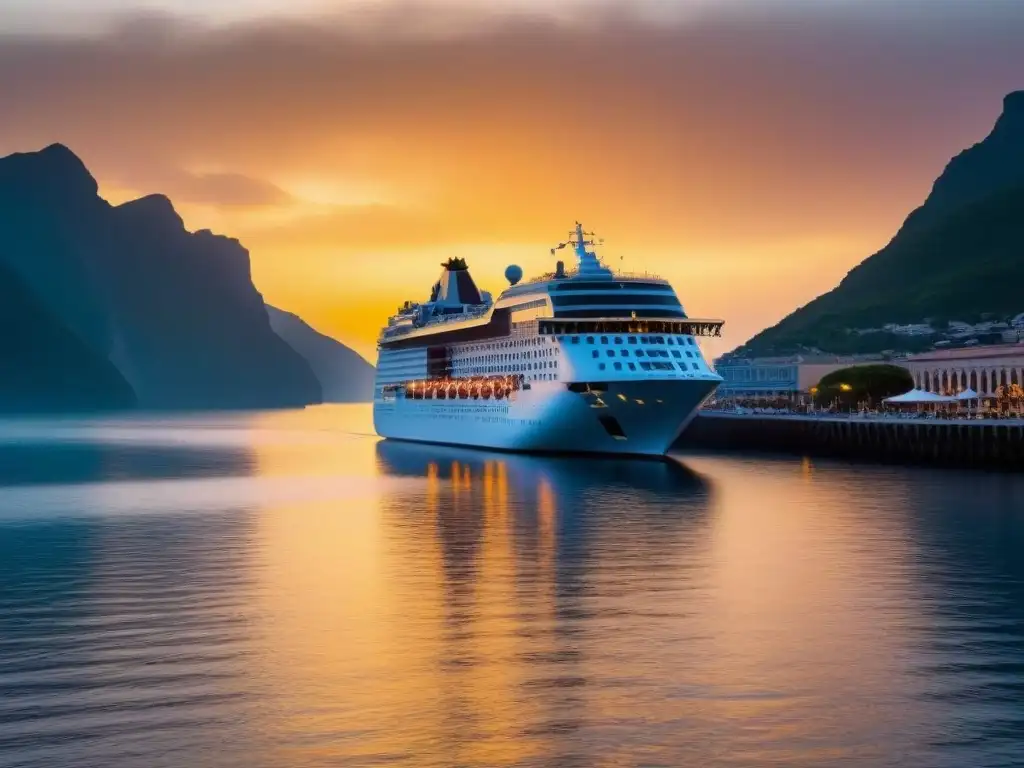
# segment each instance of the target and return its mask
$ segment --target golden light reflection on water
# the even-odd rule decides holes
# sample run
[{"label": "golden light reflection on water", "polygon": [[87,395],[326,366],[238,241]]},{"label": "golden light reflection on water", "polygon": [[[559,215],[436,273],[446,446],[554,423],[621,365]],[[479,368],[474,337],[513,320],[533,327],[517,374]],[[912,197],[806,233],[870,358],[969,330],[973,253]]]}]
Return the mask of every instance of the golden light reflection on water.
[{"label": "golden light reflection on water", "polygon": [[[528,507],[540,492],[550,528],[554,508],[550,487],[510,488],[506,460],[478,462],[428,460],[413,470],[400,491],[381,492],[381,479],[400,468],[383,466],[373,439],[343,440],[317,446],[315,461],[298,457],[295,443],[266,444],[257,451],[260,473],[271,476],[298,471],[305,475],[332,474],[340,484],[366,486],[369,491],[355,502],[270,506],[260,516],[257,572],[263,575],[266,664],[281,690],[296,697],[281,709],[302,714],[283,717],[280,726],[290,738],[302,733],[329,735],[360,734],[359,754],[379,755],[440,748],[454,760],[483,765],[514,763],[537,750],[508,724],[536,719],[532,697],[522,695],[522,668],[511,660],[538,651],[538,643],[519,633],[523,620],[518,615],[517,556],[508,514],[510,503]],[[538,599],[531,602],[531,621],[544,621],[552,606]],[[534,554],[549,567],[553,560],[549,541]],[[288,415],[269,416],[263,425],[288,421]],[[326,744],[314,751],[320,758],[331,754]],[[301,748],[298,755],[307,758],[314,753]]]},{"label": "golden light reflection on water", "polygon": [[[276,441],[256,446],[259,474],[328,477],[338,486],[338,498],[268,506],[260,512],[253,568],[260,578],[261,668],[279,695],[273,722],[284,763],[332,757],[431,756],[423,764],[496,766],[585,757],[587,765],[619,765],[645,742],[664,744],[671,755],[685,744],[694,759],[708,759],[716,747],[689,743],[679,727],[718,731],[753,762],[784,759],[795,765],[842,758],[855,738],[900,718],[883,704],[872,710],[866,702],[882,698],[900,663],[901,560],[907,556],[899,529],[875,519],[868,542],[861,527],[865,491],[840,473],[829,478],[799,462],[774,466],[723,459],[693,459],[698,475],[670,465],[519,457],[383,442],[345,428],[351,412],[339,410],[320,416],[324,442]],[[803,720],[806,710],[833,693],[845,697],[828,722]],[[866,626],[861,608],[882,607],[886,620]],[[278,414],[260,422],[279,430],[294,416]],[[835,737],[822,749],[811,738],[822,730]],[[895,486],[887,503],[902,503]],[[603,744],[589,747],[586,733]]]},{"label": "golden light reflection on water", "polygon": [[[794,742],[794,751],[775,755],[779,759],[831,761],[849,757],[845,749],[881,726],[868,710],[886,697],[894,676],[906,674],[904,633],[890,621],[899,617],[907,601],[906,561],[914,556],[906,545],[906,532],[888,511],[911,503],[908,488],[897,482],[865,486],[863,474],[878,474],[878,469],[837,466],[819,472],[807,458],[800,460],[745,459],[738,462],[713,461],[718,480],[709,565],[716,600],[700,618],[701,627],[713,640],[714,653],[709,653],[697,677],[724,695],[716,716],[727,722],[759,721],[772,743]],[[832,709],[830,727],[843,736],[827,747],[810,752],[804,740],[812,730],[792,716],[794,699],[814,703],[824,689],[844,703]],[[692,461],[695,468],[712,467],[705,458]],[[892,725],[898,724],[902,713],[891,711]],[[869,614],[883,620],[864,621]],[[765,756],[751,753],[752,762]]]},{"label": "golden light reflection on water", "polygon": [[455,766],[832,766],[1014,764],[1021,748],[1020,650],[1024,637],[1024,482],[1018,476],[944,472],[738,456],[689,456],[684,463],[530,457],[384,442],[373,437],[366,408],[317,408],[293,414],[150,416],[10,424],[0,437],[0,505],[0,753],[18,764],[277,766],[366,765]]}]

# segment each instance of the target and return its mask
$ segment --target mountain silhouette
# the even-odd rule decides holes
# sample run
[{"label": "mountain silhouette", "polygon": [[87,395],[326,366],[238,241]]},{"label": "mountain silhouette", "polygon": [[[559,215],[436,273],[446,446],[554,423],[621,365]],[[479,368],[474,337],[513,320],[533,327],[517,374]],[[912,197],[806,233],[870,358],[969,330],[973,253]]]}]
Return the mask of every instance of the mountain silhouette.
[{"label": "mountain silhouette", "polygon": [[66,147],[54,145],[36,153],[11,155],[0,160],[0,260],[21,276],[30,290],[76,334],[106,355],[110,344],[109,312],[101,295],[99,248],[109,207],[99,196],[96,183],[80,160]]},{"label": "mountain silhouette", "polygon": [[758,355],[787,354],[814,348],[833,353],[876,352],[900,343],[900,339],[884,333],[857,334],[852,329],[882,328],[885,324],[979,320],[984,315],[1010,317],[1024,311],[1024,296],[1019,288],[1024,282],[1024,90],[1005,96],[1002,113],[988,137],[954,157],[937,180],[923,205],[911,213],[890,243],[849,272],[836,288],[821,296],[759,334],[735,351],[741,354]]},{"label": "mountain silhouette", "polygon": [[0,160],[0,264],[6,264],[57,319],[101,357],[112,361],[132,386],[142,408],[247,408],[300,406],[321,401],[321,387],[307,361],[272,331],[262,297],[252,284],[248,252],[235,240],[205,231],[189,232],[167,198],[153,195],[114,207],[99,197],[97,184],[82,162],[66,147],[55,145],[38,152],[13,155]]},{"label": "mountain silhouette", "polygon": [[0,263],[0,323],[4,329],[0,337],[0,412],[70,411],[118,409],[135,406],[135,394],[115,366],[67,328],[27,287],[22,278]]},{"label": "mountain silhouette", "polygon": [[985,139],[955,156],[934,183],[932,190],[925,202],[909,219],[911,223],[924,227],[933,224],[944,215],[969,204],[979,202],[1001,191],[1024,185],[1024,91],[1016,91],[1004,97],[1003,110],[993,129]]},{"label": "mountain silhouette", "polygon": [[275,332],[306,359],[319,380],[323,390],[324,402],[365,402],[373,399],[375,368],[357,353],[334,339],[318,332],[296,315],[267,305],[271,326]]}]

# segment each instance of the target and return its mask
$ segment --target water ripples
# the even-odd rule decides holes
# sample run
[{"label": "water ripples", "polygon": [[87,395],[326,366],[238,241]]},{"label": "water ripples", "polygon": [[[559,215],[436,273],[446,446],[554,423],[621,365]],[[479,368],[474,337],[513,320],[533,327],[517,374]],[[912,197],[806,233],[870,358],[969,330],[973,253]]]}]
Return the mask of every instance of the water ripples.
[{"label": "water ripples", "polygon": [[1024,766],[1024,480],[1002,476],[738,457],[686,457],[684,464],[524,457],[385,443],[367,438],[362,410],[322,409],[299,413],[85,423],[24,422],[0,448],[0,595],[0,766],[467,766]]}]

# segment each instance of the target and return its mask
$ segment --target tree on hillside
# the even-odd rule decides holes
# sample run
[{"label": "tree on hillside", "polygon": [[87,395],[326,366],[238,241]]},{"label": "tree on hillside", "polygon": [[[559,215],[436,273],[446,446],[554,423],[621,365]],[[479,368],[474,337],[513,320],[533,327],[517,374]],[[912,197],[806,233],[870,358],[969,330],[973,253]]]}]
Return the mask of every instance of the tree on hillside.
[{"label": "tree on hillside", "polygon": [[813,392],[816,404],[826,406],[836,401],[843,407],[852,407],[861,402],[867,401],[872,404],[880,403],[885,398],[905,393],[914,387],[914,382],[909,372],[900,366],[885,364],[873,364],[869,365],[857,365],[837,370],[823,377]]}]

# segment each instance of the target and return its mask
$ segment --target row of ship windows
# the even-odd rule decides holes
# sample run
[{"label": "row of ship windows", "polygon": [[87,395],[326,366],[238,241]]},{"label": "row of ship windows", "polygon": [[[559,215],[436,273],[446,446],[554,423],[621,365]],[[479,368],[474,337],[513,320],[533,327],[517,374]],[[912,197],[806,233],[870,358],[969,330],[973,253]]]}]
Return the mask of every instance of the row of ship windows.
[{"label": "row of ship windows", "polygon": [[[671,356],[680,360],[684,353],[677,349],[668,350],[660,349],[648,349],[646,352],[642,349],[638,349],[634,351],[635,357],[658,357],[667,358]],[[619,350],[619,355],[623,357],[629,357],[630,351],[624,348]],[[616,353],[614,349],[605,349],[606,357],[615,357]],[[601,352],[595,349],[592,352],[592,358],[598,358]],[[689,350],[685,350],[685,356],[692,359],[695,355]]]},{"label": "row of ship windows", "polygon": [[[643,361],[638,363],[627,362],[628,370],[633,371],[637,371],[637,365],[639,365],[641,370],[648,371],[654,370],[673,371],[676,369],[671,362],[652,361],[652,362]],[[688,371],[686,363],[679,362],[674,365],[681,371]],[[623,371],[623,363],[616,362],[612,364],[615,371]],[[598,369],[602,371],[607,370],[607,364],[602,362],[598,364]],[[696,363],[691,363],[692,370],[699,370],[700,366]]]},{"label": "row of ship windows", "polygon": [[680,307],[680,303],[674,294],[639,294],[630,292],[625,294],[614,294],[598,293],[564,296],[553,296],[554,307],[593,305],[594,306],[651,305]]},{"label": "row of ship windows", "polygon": [[546,369],[557,369],[557,361],[539,361],[541,362],[516,365],[485,366],[473,365],[468,366],[462,365],[455,365],[454,369],[458,372],[474,375],[500,373],[504,373],[539,370]]},{"label": "row of ship windows", "polygon": [[[506,365],[494,366],[488,366],[456,367],[455,372],[460,375],[482,375],[508,373],[517,373],[523,371],[536,371],[546,369],[557,369],[557,363],[551,360],[523,366]],[[677,369],[684,371],[690,370],[685,362],[676,363],[659,361],[639,361],[638,363],[628,362],[624,363],[630,371],[635,371],[639,368],[645,371],[658,370],[671,371]],[[542,379],[557,379],[557,374],[551,373],[546,373],[533,376]],[[624,370],[622,362],[617,361],[612,364],[614,370],[620,371]],[[696,371],[701,370],[698,362],[691,362],[689,367]],[[607,363],[601,362],[598,366],[598,370],[607,370]]]},{"label": "row of ship windows", "polygon": [[424,368],[426,364],[424,360],[400,364],[394,364],[380,363],[377,367],[380,372],[402,372],[419,370]]},{"label": "row of ship windows", "polygon": [[380,351],[380,357],[398,358],[421,357],[425,354],[425,348],[421,347],[417,348],[398,349],[386,349]]},{"label": "row of ship windows", "polygon": [[[584,343],[591,345],[598,343],[605,345],[612,343],[619,345],[627,344],[632,345],[641,344],[679,346],[696,346],[693,337],[651,336],[644,336],[614,337],[602,336],[600,337],[571,335],[573,336],[538,336],[494,344],[478,345],[473,345],[461,350],[462,354],[456,353],[457,357],[471,357],[473,353],[484,352],[491,352],[496,349],[522,348],[537,346],[546,346],[546,342],[552,343],[556,342],[577,344]],[[540,354],[549,354],[541,349]],[[559,353],[556,347],[554,354]]]},{"label": "row of ship windows", "polygon": [[[532,372],[524,375],[524,378],[529,381],[542,380],[549,380],[553,381],[558,379],[558,374],[550,372]],[[466,375],[470,376],[477,375],[490,375],[510,372],[493,369],[486,370],[456,372],[457,375]]]},{"label": "row of ship windows", "polygon": [[[688,337],[656,336],[628,336],[625,342],[631,345],[644,344],[663,345],[696,346],[692,337]],[[568,340],[573,344],[579,344],[585,337],[585,343],[591,345],[595,344],[595,336],[583,336],[558,336],[559,342]],[[623,345],[623,337],[618,336],[614,337],[601,336],[598,343],[605,345],[609,344],[610,337],[615,345]]]},{"label": "row of ship windows", "polygon": [[548,349],[534,350],[517,353],[508,353],[470,356],[453,359],[453,362],[457,364],[461,363],[498,362],[516,361],[526,359],[533,359],[551,357],[559,355],[561,351],[556,348],[546,348]]},{"label": "row of ship windows", "polygon": [[[552,344],[556,341],[576,344],[585,343],[591,345],[598,343],[605,345],[612,343],[619,345],[626,343],[630,345],[645,344],[679,346],[696,346],[692,337],[639,336],[615,337],[574,336],[542,337],[535,336],[530,338],[513,340],[492,344],[474,345],[467,347],[462,355],[456,354],[455,361],[475,363],[484,362],[503,362],[525,358],[547,357],[559,355],[561,350],[556,347],[548,347],[546,341]],[[418,365],[422,359],[419,355],[416,359],[396,360],[379,360],[379,367],[392,370],[410,365]],[[516,353],[487,354],[481,355],[472,353],[491,352],[496,349],[520,349],[542,346],[546,348]],[[669,357],[665,350],[648,350],[646,354],[652,357],[660,356]],[[644,350],[639,349],[635,351],[637,357],[645,356]],[[672,357],[680,358],[680,353],[676,350],[671,350]],[[622,356],[628,356],[628,350],[624,349],[619,351]],[[614,356],[614,350],[606,350],[606,354],[610,357]],[[687,357],[694,357],[688,349],[685,353]],[[592,354],[596,358],[599,353],[595,350]]]},{"label": "row of ship windows", "polygon": [[547,343],[554,343],[554,337],[533,336],[528,338],[520,339],[515,339],[496,343],[471,345],[455,352],[457,354],[475,353],[484,352],[493,352],[494,350],[513,349],[539,346],[543,346]]}]

